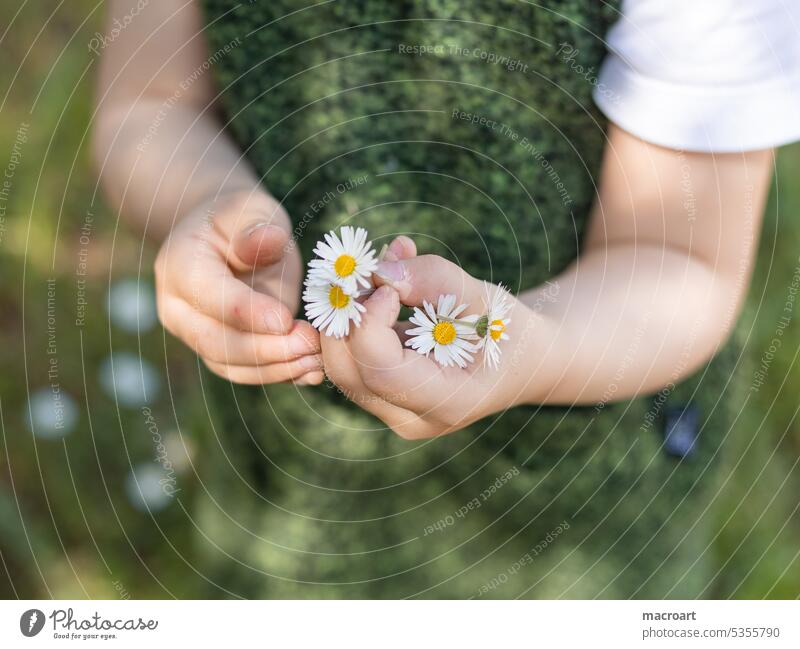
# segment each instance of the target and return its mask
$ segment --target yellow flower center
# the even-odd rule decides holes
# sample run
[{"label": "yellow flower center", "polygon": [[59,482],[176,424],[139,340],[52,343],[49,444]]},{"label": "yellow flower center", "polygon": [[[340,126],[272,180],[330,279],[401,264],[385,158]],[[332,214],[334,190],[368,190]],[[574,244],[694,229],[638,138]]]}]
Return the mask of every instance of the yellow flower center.
[{"label": "yellow flower center", "polygon": [[456,328],[451,322],[438,322],[433,329],[433,335],[434,339],[438,344],[445,345],[451,344],[456,339]]},{"label": "yellow flower center", "polygon": [[350,297],[339,286],[335,285],[331,287],[329,294],[329,300],[332,307],[336,309],[341,309],[346,307],[350,301]]},{"label": "yellow flower center", "polygon": [[356,262],[355,258],[344,253],[337,258],[334,264],[334,269],[337,275],[341,277],[346,277],[350,275],[354,272],[356,266]]},{"label": "yellow flower center", "polygon": [[491,337],[494,341],[498,341],[505,329],[505,323],[501,320],[495,320],[491,322],[489,331]]}]

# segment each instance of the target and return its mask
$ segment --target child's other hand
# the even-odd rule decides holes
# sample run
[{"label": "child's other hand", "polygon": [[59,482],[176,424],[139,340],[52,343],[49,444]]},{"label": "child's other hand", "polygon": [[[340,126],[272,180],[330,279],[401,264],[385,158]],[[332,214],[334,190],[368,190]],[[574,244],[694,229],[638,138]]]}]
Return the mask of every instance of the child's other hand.
[{"label": "child's other hand", "polygon": [[282,207],[268,195],[247,193],[224,196],[197,208],[178,223],[160,250],[155,264],[158,311],[163,326],[196,352],[213,372],[236,383],[259,384],[293,381],[299,384],[318,384],[323,380],[318,333],[307,322],[294,320],[293,315],[299,306],[302,266],[299,253],[290,238],[292,225]]}]

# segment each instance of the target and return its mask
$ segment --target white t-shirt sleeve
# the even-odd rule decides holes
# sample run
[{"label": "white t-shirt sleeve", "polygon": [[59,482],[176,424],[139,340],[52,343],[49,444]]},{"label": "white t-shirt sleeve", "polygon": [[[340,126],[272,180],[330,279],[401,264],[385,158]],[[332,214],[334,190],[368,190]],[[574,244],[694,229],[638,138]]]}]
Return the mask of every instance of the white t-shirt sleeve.
[{"label": "white t-shirt sleeve", "polygon": [[607,33],[609,52],[603,63],[593,97],[600,110],[618,126],[645,140],[663,146],[690,151],[731,152],[774,147],[800,139],[800,0],[623,0],[622,15]]}]

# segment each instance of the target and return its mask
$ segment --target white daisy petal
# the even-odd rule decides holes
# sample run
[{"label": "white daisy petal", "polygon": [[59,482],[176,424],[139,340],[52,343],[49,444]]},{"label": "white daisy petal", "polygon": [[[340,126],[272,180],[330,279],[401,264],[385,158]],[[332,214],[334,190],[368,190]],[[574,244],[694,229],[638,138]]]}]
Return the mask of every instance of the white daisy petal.
[{"label": "white daisy petal", "polygon": [[351,226],[343,226],[338,236],[334,230],[323,235],[324,241],[319,241],[313,251],[319,257],[309,262],[309,276],[312,282],[319,285],[338,284],[349,294],[354,296],[359,287],[371,288],[371,275],[377,268],[377,261],[371,242],[367,241],[367,231],[362,228],[355,229]]},{"label": "white daisy petal", "polygon": [[487,322],[486,331],[478,346],[483,349],[484,357],[484,366],[495,370],[499,367],[501,352],[499,341],[511,339],[505,331],[511,320],[506,317],[512,305],[508,291],[501,285],[494,287],[486,282]]},{"label": "white daisy petal", "polygon": [[341,338],[349,334],[351,320],[359,327],[361,320],[361,314],[365,309],[362,305],[355,301],[355,296],[347,291],[343,285],[335,283],[318,284],[307,279],[305,290],[302,297],[305,304],[305,312],[312,325],[326,335]]},{"label": "white daisy petal", "polygon": [[[427,301],[423,301],[424,312],[433,323],[436,319],[436,312],[432,304],[428,303]],[[415,311],[420,312],[416,307],[415,306]]]},{"label": "white daisy petal", "polygon": [[409,320],[417,326],[405,332],[409,337],[405,344],[419,353],[428,356],[432,350],[435,361],[443,367],[457,366],[463,368],[474,361],[473,354],[478,348],[468,340],[475,339],[474,326],[460,322],[453,322],[453,314],[458,315],[464,311],[466,305],[456,306],[455,295],[441,295],[438,300],[436,309],[429,303],[423,300],[423,309],[415,307],[414,313]]},{"label": "white daisy petal", "polygon": [[437,313],[443,317],[450,317],[450,313],[455,303],[455,295],[448,294],[450,295],[440,295],[438,302]]},{"label": "white daisy petal", "polygon": [[456,319],[468,306],[467,304],[463,304],[458,307],[453,309],[449,315],[449,317]]}]

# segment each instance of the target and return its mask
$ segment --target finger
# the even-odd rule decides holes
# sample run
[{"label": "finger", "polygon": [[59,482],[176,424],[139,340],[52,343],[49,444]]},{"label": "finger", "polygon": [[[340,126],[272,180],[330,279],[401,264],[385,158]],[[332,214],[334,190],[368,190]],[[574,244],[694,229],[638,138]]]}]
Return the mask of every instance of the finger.
[{"label": "finger", "polygon": [[234,276],[230,268],[220,256],[209,250],[196,250],[192,238],[162,250],[158,266],[162,268],[161,274],[165,277],[162,291],[168,294],[174,292],[192,307],[229,327],[260,334],[286,335],[291,329],[293,321],[292,314],[285,304],[272,296],[254,290],[244,282]]},{"label": "finger", "polygon": [[322,341],[323,357],[326,375],[340,390],[348,399],[373,415],[385,422],[396,431],[395,426],[401,426],[405,432],[409,430],[408,422],[415,419],[417,415],[370,391],[364,384],[359,373],[353,353],[346,340],[326,337]]},{"label": "finger", "polygon": [[196,310],[180,299],[171,298],[163,305],[162,320],[167,329],[202,357],[207,360],[225,364],[255,366],[279,362],[286,362],[304,356],[312,358],[320,352],[318,332],[305,321],[297,321],[288,335],[282,336],[244,332],[227,326]]},{"label": "finger", "polygon": [[385,286],[378,289],[365,303],[366,309],[361,326],[351,333],[349,345],[362,381],[367,388],[390,402],[423,415],[431,409],[440,406],[444,395],[450,395],[462,385],[468,374],[455,368],[441,368],[433,361],[403,346],[394,328],[400,308],[399,298],[396,291],[390,287]]},{"label": "finger", "polygon": [[[246,366],[232,365],[210,361],[203,361],[212,372],[225,379],[238,384],[256,385],[280,383],[300,378],[309,374],[309,369],[304,362],[310,357],[305,357],[288,363],[277,363],[260,366]],[[319,369],[314,371],[319,373]]]},{"label": "finger", "polygon": [[408,334],[406,333],[408,329],[412,328],[416,325],[408,321],[399,321],[394,325],[394,329],[398,336],[402,344],[405,345],[405,343],[409,338]]},{"label": "finger", "polygon": [[415,257],[417,253],[415,242],[411,239],[403,235],[397,237],[390,243],[384,258],[389,261],[396,261]]},{"label": "finger", "polygon": [[238,232],[232,242],[232,249],[229,253],[228,260],[229,265],[238,273],[252,268],[274,264],[280,261],[287,251],[289,236],[285,229],[266,221],[259,221]]},{"label": "finger", "polygon": [[355,327],[350,336],[350,347],[357,361],[357,365],[368,363],[371,358],[375,357],[378,367],[384,368],[402,362],[403,356],[403,347],[394,329],[400,310],[400,302],[398,292],[389,286],[384,286],[377,289],[364,303],[366,310],[362,317],[361,327]]},{"label": "finger", "polygon": [[401,393],[395,393],[389,397],[377,394],[370,390],[364,384],[357,368],[355,359],[347,341],[343,339],[324,338],[322,346],[327,375],[349,400],[383,421],[387,426],[401,437],[408,440],[415,440],[433,437],[441,433],[442,427],[426,420],[415,412],[405,407],[406,397]]},{"label": "finger", "polygon": [[302,386],[319,385],[324,381],[325,375],[323,371],[313,371],[315,372],[310,372],[298,378],[293,380],[294,384]]},{"label": "finger", "polygon": [[[392,240],[387,248],[383,256],[383,261],[390,262],[396,262],[405,259],[416,257],[416,246],[413,240],[405,236],[401,235]],[[374,273],[372,277],[375,286],[379,287],[387,283],[381,275]]]},{"label": "finger", "polygon": [[222,197],[212,208],[212,216],[215,231],[220,235],[219,241],[226,242],[223,253],[228,264],[234,272],[240,274],[256,266],[262,266],[277,263],[286,253],[291,233],[291,222],[283,207],[270,196],[259,192],[239,195]]},{"label": "finger", "polygon": [[403,304],[410,306],[422,306],[424,300],[435,304],[440,295],[452,294],[456,296],[459,303],[466,303],[478,310],[482,307],[484,287],[481,281],[473,277],[451,262],[437,255],[424,255],[418,257],[403,259],[397,261],[385,260],[379,263],[376,274],[383,282],[396,290]]}]

